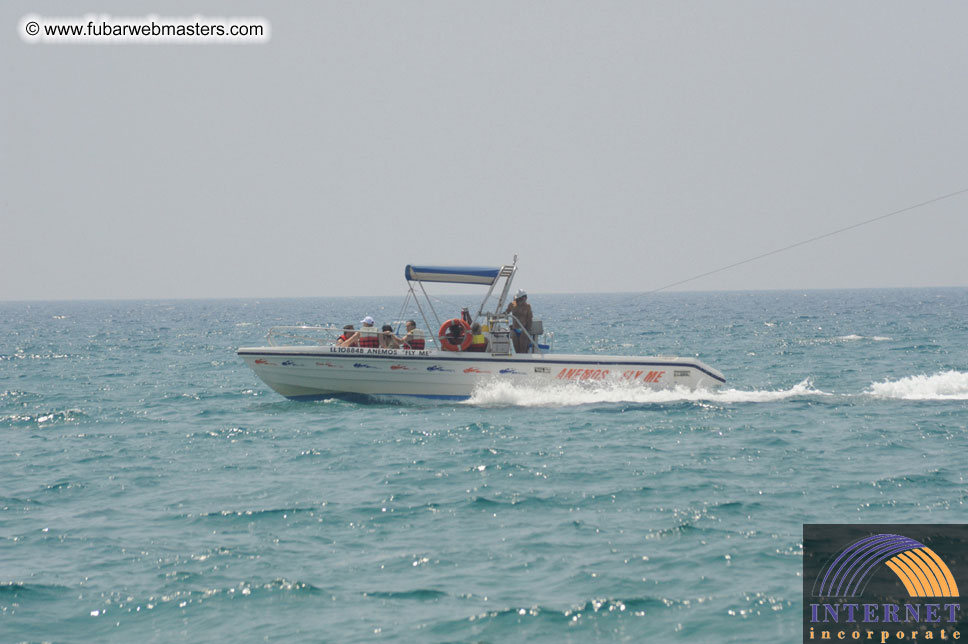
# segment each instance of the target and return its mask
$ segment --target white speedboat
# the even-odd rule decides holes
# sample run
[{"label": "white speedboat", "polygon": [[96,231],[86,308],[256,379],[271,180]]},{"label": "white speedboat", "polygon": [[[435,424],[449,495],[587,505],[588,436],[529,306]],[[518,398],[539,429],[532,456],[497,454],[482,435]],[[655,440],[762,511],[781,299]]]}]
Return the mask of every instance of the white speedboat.
[{"label": "white speedboat", "polygon": [[[405,272],[409,287],[408,298],[412,297],[427,328],[440,328],[438,335],[430,335],[424,348],[392,348],[341,346],[336,341],[342,330],[335,327],[274,327],[268,334],[268,346],[239,348],[237,353],[269,387],[287,398],[304,399],[335,397],[385,397],[414,396],[426,398],[468,399],[476,387],[498,379],[529,386],[559,383],[593,383],[622,382],[650,388],[715,388],[726,381],[722,373],[694,358],[553,354],[542,340],[543,324],[535,319],[529,329],[515,330],[513,316],[503,310],[516,269],[516,263],[495,268],[407,266]],[[480,323],[488,344],[485,352],[468,352],[470,322],[462,322],[460,317],[441,322],[422,284],[429,282],[478,284],[489,287],[473,321]],[[528,352],[515,352],[512,335],[521,332],[527,340]],[[492,311],[485,310],[501,279],[505,282]],[[427,299],[421,306],[415,283]]]}]

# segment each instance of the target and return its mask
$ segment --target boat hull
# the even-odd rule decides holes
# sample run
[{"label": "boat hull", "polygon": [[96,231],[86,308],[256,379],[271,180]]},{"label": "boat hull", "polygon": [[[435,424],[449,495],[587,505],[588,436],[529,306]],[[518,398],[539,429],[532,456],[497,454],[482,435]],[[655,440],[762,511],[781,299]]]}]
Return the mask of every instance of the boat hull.
[{"label": "boat hull", "polygon": [[538,354],[497,355],[433,350],[420,351],[389,349],[367,349],[331,346],[271,346],[240,348],[238,354],[268,386],[281,395],[297,399],[358,395],[378,397],[413,396],[428,398],[468,399],[475,388],[489,381],[500,380],[531,386],[570,382],[626,382],[657,389],[684,387],[689,389],[714,388],[726,381],[721,373],[696,359],[672,357],[638,357]]}]

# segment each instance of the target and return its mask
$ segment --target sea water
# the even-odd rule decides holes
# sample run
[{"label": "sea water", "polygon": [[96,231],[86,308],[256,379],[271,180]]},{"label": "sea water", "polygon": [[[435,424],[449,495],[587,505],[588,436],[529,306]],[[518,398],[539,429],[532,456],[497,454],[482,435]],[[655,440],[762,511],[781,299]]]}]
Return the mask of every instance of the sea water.
[{"label": "sea water", "polygon": [[483,387],[468,402],[292,402],[270,391],[235,355],[237,346],[260,346],[272,324],[348,324],[371,314],[381,323],[399,319],[402,298],[2,303],[0,319],[0,642],[76,642],[284,641],[291,642],[576,642],[603,641],[796,642],[801,637],[802,523],[967,523],[965,469],[968,428],[968,289],[531,296],[535,312],[554,333],[555,351],[582,353],[697,356],[727,375],[719,391],[653,391],[636,386],[531,388],[498,384]]}]

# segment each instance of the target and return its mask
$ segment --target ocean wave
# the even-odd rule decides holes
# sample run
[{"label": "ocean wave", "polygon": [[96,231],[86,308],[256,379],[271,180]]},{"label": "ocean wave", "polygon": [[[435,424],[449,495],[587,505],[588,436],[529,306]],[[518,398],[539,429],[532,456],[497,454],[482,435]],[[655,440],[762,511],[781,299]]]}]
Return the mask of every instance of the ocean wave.
[{"label": "ocean wave", "polygon": [[25,426],[34,425],[43,427],[61,423],[69,423],[78,421],[87,417],[80,409],[68,409],[60,411],[46,411],[22,414],[13,414],[0,416],[0,427],[7,426]]},{"label": "ocean wave", "polygon": [[297,508],[262,509],[254,510],[224,510],[213,512],[203,513],[196,515],[190,514],[186,516],[189,518],[203,520],[240,520],[251,521],[280,518],[285,519],[299,515],[308,514],[311,516],[321,508],[315,507]]},{"label": "ocean wave", "polygon": [[43,395],[31,392],[18,390],[5,390],[0,392],[0,401],[15,402],[21,402],[27,400],[39,400],[43,399]]},{"label": "ocean wave", "polygon": [[448,596],[446,592],[434,589],[417,589],[408,591],[374,591],[362,593],[366,597],[399,600],[406,600],[435,601]]},{"label": "ocean wave", "polygon": [[0,354],[0,361],[23,360],[44,360],[67,359],[72,357],[71,355],[58,353],[33,353],[29,354],[22,351],[23,350],[19,350],[13,354]]},{"label": "ocean wave", "polygon": [[180,611],[191,605],[198,605],[220,600],[256,599],[279,596],[320,595],[322,589],[309,583],[283,578],[279,578],[269,581],[242,580],[238,585],[225,588],[216,587],[203,589],[178,589],[140,599],[117,592],[102,593],[103,601],[93,605],[88,613],[93,618],[115,615],[138,613],[145,611],[156,611],[163,612],[173,609]]},{"label": "ocean wave", "polygon": [[901,487],[905,485],[914,485],[924,489],[943,489],[952,485],[957,485],[957,482],[949,480],[949,477],[939,470],[936,469],[923,474],[914,473],[892,476],[876,480],[871,482],[874,487],[886,489]]},{"label": "ocean wave", "polygon": [[873,383],[865,393],[878,398],[909,400],[968,400],[968,372],[949,370],[929,375],[924,374],[905,377],[895,380],[887,379],[882,382]]},{"label": "ocean wave", "polygon": [[477,496],[469,502],[465,504],[473,509],[480,509],[489,510],[493,508],[506,507],[530,507],[531,509],[568,507],[573,504],[567,499],[563,499],[550,497],[527,496],[516,494],[504,498]]},{"label": "ocean wave", "polygon": [[572,383],[543,386],[529,386],[500,381],[487,383],[479,387],[464,404],[483,406],[561,407],[607,403],[664,404],[687,402],[748,403],[774,402],[803,397],[827,396],[831,395],[815,388],[809,378],[788,389],[776,390],[754,390],[720,389],[716,390],[676,388],[655,390],[629,383],[602,383],[595,385]]},{"label": "ocean wave", "polygon": [[466,622],[486,621],[495,625],[507,620],[521,625],[521,619],[532,618],[540,618],[545,621],[576,624],[584,618],[605,615],[629,617],[644,617],[647,612],[684,603],[688,605],[690,600],[685,601],[666,598],[641,597],[624,599],[614,598],[596,598],[577,604],[565,609],[537,605],[518,607],[510,607],[483,612],[466,618]]},{"label": "ocean wave", "polygon": [[862,341],[878,342],[893,341],[893,338],[886,336],[865,336],[854,334],[845,335],[826,338],[816,338],[802,341],[802,344],[810,344],[814,345],[821,344],[839,344]]},{"label": "ocean wave", "polygon": [[46,486],[45,490],[49,492],[56,492],[84,487],[83,484],[64,479]]},{"label": "ocean wave", "polygon": [[34,600],[49,599],[72,592],[68,586],[46,584],[15,582],[0,582],[0,599],[4,599],[12,601],[29,599]]},{"label": "ocean wave", "polygon": [[[438,639],[468,641],[543,641],[556,638],[549,631],[562,633],[556,637],[565,641],[640,641],[649,628],[648,618],[655,619],[660,612],[671,607],[689,608],[694,604],[701,604],[712,599],[704,597],[683,600],[661,597],[622,598],[598,597],[566,607],[537,604],[506,605],[463,617],[437,622],[431,631]],[[460,599],[476,600],[475,596],[464,596]]]}]

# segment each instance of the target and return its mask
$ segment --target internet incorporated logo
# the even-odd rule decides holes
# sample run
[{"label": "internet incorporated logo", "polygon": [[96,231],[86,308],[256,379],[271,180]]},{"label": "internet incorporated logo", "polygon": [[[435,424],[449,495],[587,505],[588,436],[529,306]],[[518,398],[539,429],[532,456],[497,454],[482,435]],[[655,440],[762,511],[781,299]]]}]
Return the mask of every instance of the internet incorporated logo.
[{"label": "internet incorporated logo", "polygon": [[869,579],[879,565],[883,563],[895,573],[911,597],[959,597],[957,585],[948,567],[934,551],[914,539],[894,534],[878,534],[859,540],[845,548],[827,568],[815,596],[824,597],[856,597],[861,595]]},{"label": "internet incorporated logo", "polygon": [[894,642],[959,640],[966,626],[959,599],[958,579],[968,559],[968,525],[815,525],[804,525],[804,642],[822,640]]}]

